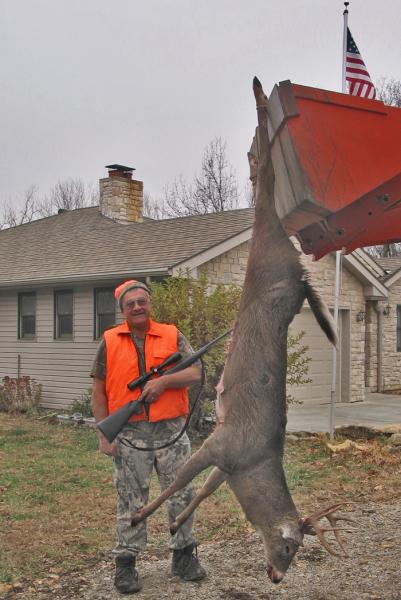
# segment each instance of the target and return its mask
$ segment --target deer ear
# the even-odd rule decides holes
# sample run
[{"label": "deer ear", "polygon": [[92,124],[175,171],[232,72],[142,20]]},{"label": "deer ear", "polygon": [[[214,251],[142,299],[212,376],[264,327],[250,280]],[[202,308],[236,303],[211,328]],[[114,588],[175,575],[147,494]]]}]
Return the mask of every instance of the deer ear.
[{"label": "deer ear", "polygon": [[283,540],[290,542],[298,546],[303,546],[303,537],[299,527],[295,525],[290,524],[286,524],[280,527],[280,532],[282,536]]},{"label": "deer ear", "polygon": [[301,518],[299,520],[299,528],[302,535],[311,535],[315,537],[316,533],[312,525],[309,521],[309,520],[309,517]]}]

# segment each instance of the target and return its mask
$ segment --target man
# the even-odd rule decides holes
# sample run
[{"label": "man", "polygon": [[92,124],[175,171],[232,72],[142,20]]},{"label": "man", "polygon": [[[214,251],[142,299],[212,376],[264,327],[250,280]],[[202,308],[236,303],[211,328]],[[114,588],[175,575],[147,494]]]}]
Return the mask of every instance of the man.
[{"label": "man", "polygon": [[[128,280],[115,289],[115,295],[125,320],[123,324],[105,331],[98,348],[91,374],[93,378],[93,413],[96,421],[100,421],[128,402],[140,396],[146,401],[146,410],[141,414],[133,417],[120,434],[121,438],[138,447],[157,448],[175,437],[182,429],[188,410],[187,386],[199,382],[201,375],[199,364],[195,364],[179,372],[155,377],[146,383],[142,390],[129,391],[126,384],[159,364],[177,350],[185,357],[193,353],[189,343],[174,325],[157,323],[150,318],[151,306],[151,291],[145,284],[134,280]],[[117,495],[117,544],[113,551],[116,562],[115,587],[121,593],[133,593],[141,589],[136,563],[137,554],[146,547],[146,522],[131,528],[131,519],[137,510],[147,503],[152,470],[155,466],[161,488],[165,489],[175,478],[177,469],[191,456],[189,437],[185,434],[177,442],[165,449],[146,451],[136,450],[116,440],[111,443],[99,432],[99,448],[105,454],[114,457],[114,479]],[[192,528],[193,520],[191,517],[171,539],[169,546],[173,551],[171,572],[184,580],[200,580],[206,575],[195,554],[196,544]],[[170,525],[194,497],[191,484],[173,496],[168,507],[168,516]]]}]

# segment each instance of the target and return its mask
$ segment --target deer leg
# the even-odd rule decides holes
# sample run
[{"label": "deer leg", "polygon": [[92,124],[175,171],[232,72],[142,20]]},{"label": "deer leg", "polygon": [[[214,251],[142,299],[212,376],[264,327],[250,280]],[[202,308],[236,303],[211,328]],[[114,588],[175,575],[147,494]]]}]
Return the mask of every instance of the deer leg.
[{"label": "deer leg", "polygon": [[154,500],[138,511],[132,518],[131,525],[134,526],[141,522],[156,511],[163,503],[166,500],[176,492],[184,487],[199,473],[211,465],[212,458],[207,447],[204,445],[178,470],[176,478],[173,483],[169,486]]},{"label": "deer leg", "polygon": [[212,494],[226,479],[227,475],[216,466],[211,472],[203,486],[187,507],[181,512],[172,524],[170,528],[170,532],[173,536],[177,531],[190,516],[203,500]]}]

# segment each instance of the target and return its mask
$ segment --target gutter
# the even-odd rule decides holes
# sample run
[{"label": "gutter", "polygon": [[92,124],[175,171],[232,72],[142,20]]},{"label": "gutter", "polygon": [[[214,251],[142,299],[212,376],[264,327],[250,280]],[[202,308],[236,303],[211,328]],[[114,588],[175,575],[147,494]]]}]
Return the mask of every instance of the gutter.
[{"label": "gutter", "polygon": [[0,282],[0,289],[7,288],[15,288],[51,285],[58,285],[76,283],[82,283],[99,282],[114,281],[121,278],[130,277],[165,276],[169,274],[168,268],[163,268],[161,269],[143,269],[139,271],[132,270],[130,271],[115,272],[108,274],[101,273],[85,275],[80,274],[64,276],[43,278],[38,278],[34,277],[29,280],[17,280]]}]

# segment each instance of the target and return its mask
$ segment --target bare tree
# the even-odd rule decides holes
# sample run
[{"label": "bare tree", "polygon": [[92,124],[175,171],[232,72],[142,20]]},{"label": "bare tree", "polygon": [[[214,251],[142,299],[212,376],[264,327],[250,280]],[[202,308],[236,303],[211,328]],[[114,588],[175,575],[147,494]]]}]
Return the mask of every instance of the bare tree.
[{"label": "bare tree", "polygon": [[[382,77],[376,84],[376,87],[378,98],[383,101],[386,105],[398,107],[401,107],[401,81],[391,78]],[[388,257],[401,256],[401,243],[389,243],[381,245],[369,247],[365,249],[374,257]]]},{"label": "bare tree", "polygon": [[254,207],[255,205],[255,192],[252,184],[250,180],[251,179],[247,179],[243,187],[243,196],[245,200],[246,205],[249,207]]},{"label": "bare tree", "polygon": [[164,200],[156,200],[152,198],[149,192],[145,192],[143,198],[143,215],[152,219],[156,220],[160,220],[169,216],[164,205]]},{"label": "bare tree", "polygon": [[39,205],[39,213],[41,217],[50,216],[56,214],[58,210],[62,209],[69,210],[73,210],[94,205],[98,203],[98,193],[92,188],[84,184],[82,180],[78,178],[70,178],[59,182],[51,189],[49,193]]},{"label": "bare tree", "polygon": [[382,77],[376,84],[376,88],[378,97],[381,100],[387,105],[398,107],[401,107],[401,81],[391,78]]},{"label": "bare tree", "polygon": [[207,211],[202,211],[200,206],[197,206],[192,186],[185,181],[181,174],[179,178],[174,180],[172,184],[167,184],[164,189],[164,204],[169,216],[186,216],[194,214],[202,214]]},{"label": "bare tree", "polygon": [[30,222],[38,218],[50,216],[56,214],[59,209],[73,210],[79,208],[95,205],[99,202],[98,191],[89,185],[84,184],[80,179],[75,179],[71,178],[63,181],[59,181],[50,191],[48,195],[41,199],[38,196],[38,190],[36,186],[32,185],[25,192],[22,199],[17,205],[9,203],[4,203],[0,210],[0,230]]},{"label": "bare tree", "polygon": [[238,207],[238,186],[234,169],[229,163],[226,154],[226,143],[220,138],[214,138],[206,148],[203,157],[200,175],[195,178],[195,197],[198,205],[205,207],[205,212],[220,212]]},{"label": "bare tree", "polygon": [[38,216],[38,209],[37,190],[36,186],[32,185],[24,193],[22,204],[18,207],[14,206],[9,203],[5,203],[0,211],[0,230],[3,229],[20,225],[33,221]]},{"label": "bare tree", "polygon": [[170,216],[183,216],[195,214],[203,214],[223,211],[237,208],[239,198],[238,185],[234,169],[228,161],[226,153],[226,143],[216,136],[205,149],[199,174],[195,176],[192,184],[188,184],[181,176],[164,190],[166,208]]},{"label": "bare tree", "polygon": [[374,258],[379,258],[396,257],[401,256],[401,243],[389,243],[387,244],[375,246],[366,247],[365,250]]}]

